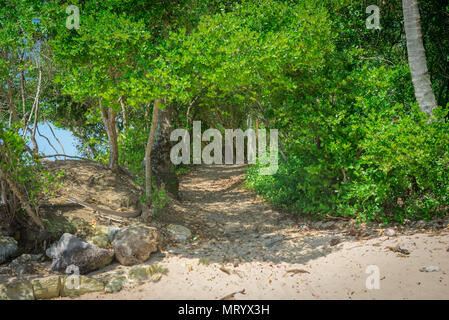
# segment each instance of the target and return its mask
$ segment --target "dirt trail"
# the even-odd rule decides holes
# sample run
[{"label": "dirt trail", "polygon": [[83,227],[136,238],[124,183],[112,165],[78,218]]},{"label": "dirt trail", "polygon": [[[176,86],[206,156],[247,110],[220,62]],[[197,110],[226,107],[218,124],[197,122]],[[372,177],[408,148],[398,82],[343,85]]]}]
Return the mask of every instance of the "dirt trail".
[{"label": "dirt trail", "polygon": [[[168,269],[168,274],[156,282],[150,282],[125,288],[120,292],[112,294],[85,294],[79,299],[219,299],[243,289],[245,294],[237,293],[234,299],[449,299],[449,232],[447,228],[439,232],[419,233],[389,237],[380,236],[364,240],[348,235],[347,229],[339,229],[319,231],[310,229],[300,221],[296,221],[273,209],[270,205],[242,187],[244,166],[201,166],[182,178],[180,186],[183,200],[177,207],[177,214],[182,216],[185,225],[192,229],[199,239],[165,248],[161,253],[153,255],[146,264],[156,263]],[[380,289],[366,289],[366,280],[369,275],[365,271],[370,264],[379,267]],[[418,271],[420,267],[429,265],[440,266],[440,271],[427,273]],[[389,249],[398,245],[409,251],[409,255],[402,255]],[[116,265],[111,268],[124,268]]]}]

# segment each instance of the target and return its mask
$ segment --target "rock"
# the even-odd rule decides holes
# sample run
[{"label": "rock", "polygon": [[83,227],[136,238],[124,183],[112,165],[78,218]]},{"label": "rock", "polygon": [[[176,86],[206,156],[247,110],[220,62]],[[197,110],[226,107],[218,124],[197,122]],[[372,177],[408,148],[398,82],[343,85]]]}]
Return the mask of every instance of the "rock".
[{"label": "rock", "polygon": [[112,243],[117,260],[123,265],[133,265],[141,263],[147,260],[151,253],[158,251],[159,239],[159,235],[157,229],[155,228],[143,226],[131,226],[117,232]]},{"label": "rock", "polygon": [[11,235],[9,231],[6,229],[0,226],[0,237],[3,236],[9,236]]},{"label": "rock", "polygon": [[111,247],[111,246],[108,235],[106,234],[98,234],[87,239],[85,240],[89,243],[93,245],[95,245],[101,248],[105,248],[106,249]]},{"label": "rock", "polygon": [[140,267],[135,267],[128,271],[128,277],[133,280],[140,282],[149,278],[149,272],[148,268]]},{"label": "rock", "polygon": [[126,276],[120,275],[116,275],[112,276],[110,281],[105,285],[104,291],[108,293],[113,293],[118,292],[123,288],[124,284],[128,282],[128,280]]},{"label": "rock", "polygon": [[167,231],[175,236],[176,239],[181,241],[185,241],[191,237],[192,235],[191,231],[187,228],[183,226],[174,224],[171,224],[167,226]]},{"label": "rock", "polygon": [[335,226],[335,222],[331,221],[330,221],[323,223],[323,224],[321,228],[324,229],[333,229]]},{"label": "rock", "polygon": [[13,238],[5,236],[0,235],[0,264],[3,263],[13,256],[17,255],[19,249],[18,246],[17,241]]},{"label": "rock", "polygon": [[10,274],[11,272],[11,268],[10,270],[9,266],[5,265],[0,265],[0,275],[3,274]]},{"label": "rock", "polygon": [[65,272],[67,267],[73,265],[79,268],[79,273],[84,274],[104,267],[112,262],[114,254],[113,250],[108,250],[100,248],[98,246],[90,244],[70,234],[66,233],[61,236],[61,237],[58,243],[52,245],[46,252],[47,256],[53,259],[51,270],[54,271]]},{"label": "rock", "polygon": [[31,281],[33,287],[34,295],[35,299],[48,299],[55,298],[60,296],[61,288],[61,282],[59,276],[54,276],[50,277],[37,279]]},{"label": "rock", "polygon": [[121,229],[119,227],[115,226],[112,226],[108,228],[108,232],[107,233],[109,241],[112,243],[112,240],[113,242],[115,236]]},{"label": "rock", "polygon": [[389,237],[392,237],[396,235],[396,231],[390,228],[388,230],[387,228],[384,232],[385,235]]},{"label": "rock", "polygon": [[43,256],[42,254],[22,254],[22,255],[12,261],[9,265],[9,267],[12,273],[19,276],[23,274],[33,274],[37,272],[36,266],[39,261],[42,260]]},{"label": "rock", "polygon": [[96,226],[94,232],[95,236],[93,237],[99,236],[103,236],[103,235],[107,236],[108,240],[110,243],[112,242],[115,235],[119,230],[120,232],[120,228],[116,226],[109,226],[111,227],[105,226]]},{"label": "rock", "polygon": [[436,219],[434,220],[430,223],[433,228],[436,229],[441,229],[445,227],[445,221],[442,219]]},{"label": "rock", "polygon": [[101,281],[81,275],[78,280],[73,281],[69,278],[74,276],[64,276],[60,277],[61,279],[61,296],[65,297],[67,296],[71,297],[93,292],[100,292],[104,291],[104,285]]},{"label": "rock", "polygon": [[435,272],[440,271],[440,267],[436,266],[424,266],[419,269],[420,272]]},{"label": "rock", "polygon": [[335,228],[340,229],[345,228],[347,224],[347,222],[345,221],[339,221],[335,222]]},{"label": "rock", "polygon": [[341,241],[339,238],[333,238],[334,239],[331,239],[329,244],[331,245],[329,246],[334,246],[339,244]]},{"label": "rock", "polygon": [[317,229],[321,229],[323,225],[323,222],[319,221],[312,223],[313,228]]},{"label": "rock", "polygon": [[427,221],[423,220],[420,220],[415,223],[415,228],[426,228],[428,225]]},{"label": "rock", "polygon": [[31,282],[27,281],[21,281],[3,285],[0,283],[0,300],[34,300],[33,286],[32,286]]}]

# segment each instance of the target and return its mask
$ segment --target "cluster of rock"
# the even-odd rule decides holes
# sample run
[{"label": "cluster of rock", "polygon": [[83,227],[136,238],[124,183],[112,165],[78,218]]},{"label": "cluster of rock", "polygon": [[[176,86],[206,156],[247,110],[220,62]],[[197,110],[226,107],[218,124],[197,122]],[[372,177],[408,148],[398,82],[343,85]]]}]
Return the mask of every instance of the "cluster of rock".
[{"label": "cluster of rock", "polygon": [[16,256],[18,251],[19,250],[17,241],[14,238],[6,236],[0,235],[0,264],[1,264],[8,260],[12,257]]},{"label": "cluster of rock", "polygon": [[0,284],[0,300],[21,300],[50,299],[60,297],[72,297],[87,293],[98,292],[106,292],[110,293],[120,291],[125,284],[132,282],[141,282],[150,278],[156,274],[165,274],[166,270],[157,266],[151,265],[144,267],[135,267],[127,271],[121,270],[112,273],[104,274],[98,278],[89,277],[82,275],[59,275],[36,279],[29,281],[19,281],[7,284]]},{"label": "cluster of rock", "polygon": [[[0,285],[0,299],[46,299],[61,296],[70,296],[99,291],[115,292],[121,289],[124,283],[138,279],[143,279],[155,272],[154,267],[145,268],[141,267],[131,269],[128,274],[110,274],[99,280],[87,277],[83,275],[102,268],[110,264],[115,258],[120,264],[128,266],[140,264],[148,259],[152,253],[159,250],[159,234],[157,229],[141,225],[136,225],[121,229],[117,227],[99,228],[96,234],[85,241],[69,233],[63,234],[59,240],[46,250],[46,255],[52,259],[51,271],[68,275],[53,276],[29,281],[20,281],[13,283]],[[42,254],[38,255],[23,254],[9,263],[8,267],[11,273],[18,275],[34,273],[35,264],[45,258]],[[17,241],[10,237],[0,235],[0,264],[17,256],[19,249]],[[76,278],[76,286],[72,283]]]},{"label": "cluster of rock", "polygon": [[[406,231],[408,230],[431,229],[437,230],[442,229],[449,227],[449,219],[437,218],[429,221],[421,220],[415,221],[411,221],[406,219],[402,224],[394,223],[388,227],[384,232],[388,233],[390,232],[386,230],[393,230],[392,227],[394,227]],[[355,221],[341,220],[331,220],[329,221],[304,221],[301,227],[304,229],[327,230],[350,228],[355,225]],[[373,223],[369,225],[365,223],[358,224],[358,229],[380,229],[385,227],[379,223]],[[290,223],[286,224],[294,223],[290,219]]]},{"label": "cluster of rock", "polygon": [[47,256],[52,259],[51,270],[64,273],[71,266],[75,266],[80,274],[85,274],[103,268],[112,262],[115,257],[120,264],[128,266],[138,264],[147,260],[151,253],[158,251],[159,242],[159,238],[157,229],[145,226],[139,225],[120,229],[116,227],[109,228],[102,233],[90,238],[85,241],[74,236],[68,233],[63,234],[59,241],[51,246],[46,252]]}]

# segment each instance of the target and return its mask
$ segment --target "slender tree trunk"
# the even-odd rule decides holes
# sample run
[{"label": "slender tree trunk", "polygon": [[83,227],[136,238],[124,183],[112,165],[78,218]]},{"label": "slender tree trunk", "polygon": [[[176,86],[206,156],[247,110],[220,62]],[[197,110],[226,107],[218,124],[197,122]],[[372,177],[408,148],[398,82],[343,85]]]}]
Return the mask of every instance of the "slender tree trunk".
[{"label": "slender tree trunk", "polygon": [[11,179],[4,170],[3,170],[0,165],[0,178],[4,179],[9,186],[13,193],[19,200],[22,206],[30,217],[34,223],[42,229],[44,229],[44,225],[40,219],[33,210],[25,197],[22,193],[17,185],[14,180]]},{"label": "slender tree trunk", "polygon": [[256,126],[255,124],[256,128],[255,127],[256,135],[256,141],[258,141],[259,137],[258,138],[259,124],[259,120],[256,116]]},{"label": "slender tree trunk", "polygon": [[15,122],[19,122],[20,120],[18,116],[17,112],[15,108],[15,104],[14,102],[11,84],[11,81],[7,78],[6,80],[8,88],[8,89],[9,109],[13,119]]},{"label": "slender tree trunk", "polygon": [[25,89],[25,79],[24,72],[22,69],[21,74],[21,79],[20,83],[21,87],[22,108],[22,120],[24,124],[26,120],[26,106]]},{"label": "slender tree trunk", "polygon": [[159,99],[154,102],[153,110],[151,127],[147,142],[145,157],[146,161],[145,166],[145,174],[146,196],[148,202],[150,198],[152,193],[151,165],[151,161],[152,147],[153,145],[155,132],[157,124],[159,109],[160,100]]},{"label": "slender tree trunk", "polygon": [[433,110],[437,105],[434,93],[432,88],[427,66],[425,50],[423,43],[420,14],[419,11],[418,0],[402,0],[404,18],[405,30],[407,40],[408,58],[410,70],[415,92],[415,95],[421,110],[430,116],[433,116]]},{"label": "slender tree trunk", "polygon": [[119,173],[120,167],[119,169],[118,156],[118,145],[116,125],[116,114],[114,109],[106,107],[102,105],[100,99],[100,108],[103,122],[105,126],[107,132],[109,144],[109,166],[111,170],[115,173]]},{"label": "slender tree trunk", "polygon": [[126,132],[128,123],[128,119],[127,114],[126,107],[121,96],[119,97],[119,101],[121,105],[123,120],[123,131]]},{"label": "slender tree trunk", "polygon": [[37,155],[38,151],[38,145],[35,138],[36,133],[37,123],[39,111],[39,102],[41,87],[42,72],[40,68],[39,67],[38,86],[34,103],[35,105],[35,116],[34,118],[33,129],[30,137],[34,147],[33,146],[33,150]]}]

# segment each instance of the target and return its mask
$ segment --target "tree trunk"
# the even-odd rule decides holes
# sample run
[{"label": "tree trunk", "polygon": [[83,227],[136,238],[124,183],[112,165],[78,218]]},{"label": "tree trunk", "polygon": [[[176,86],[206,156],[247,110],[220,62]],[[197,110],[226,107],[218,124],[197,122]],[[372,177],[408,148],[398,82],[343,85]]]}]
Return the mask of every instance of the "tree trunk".
[{"label": "tree trunk", "polygon": [[10,179],[10,178],[4,170],[3,170],[0,165],[0,178],[4,179],[9,186],[13,193],[19,200],[22,206],[30,217],[34,223],[42,229],[44,229],[44,225],[40,219],[33,210],[28,202],[16,184],[14,180]]},{"label": "tree trunk", "polygon": [[122,110],[123,124],[123,132],[126,132],[128,124],[126,107],[123,101],[123,99],[120,95],[119,100],[119,101],[121,105]]},{"label": "tree trunk", "polygon": [[154,106],[152,124],[146,150],[146,172],[147,196],[151,195],[151,176],[155,176],[155,183],[157,188],[166,190],[174,196],[178,198],[179,183],[173,168],[170,158],[170,152],[172,144],[170,140],[171,128],[171,109],[168,105],[165,109],[159,109],[160,100],[156,100]]},{"label": "tree trunk", "polygon": [[39,102],[41,87],[42,72],[40,68],[39,67],[38,85],[34,102],[35,108],[35,115],[34,120],[32,134],[31,132],[30,138],[33,144],[33,150],[37,155],[38,151],[38,145],[35,138],[36,133],[37,123],[39,112]]},{"label": "tree trunk", "polygon": [[419,11],[418,0],[402,0],[404,18],[405,30],[407,40],[408,58],[410,70],[415,92],[415,95],[421,110],[430,116],[433,116],[433,110],[437,105],[434,93],[432,89],[430,78],[428,71],[425,52],[422,35],[420,14]]},{"label": "tree trunk", "polygon": [[109,166],[111,170],[115,173],[119,173],[120,167],[119,169],[118,156],[118,145],[116,125],[116,114],[114,109],[105,107],[101,105],[101,99],[100,102],[100,106],[102,117],[103,122],[105,126],[107,132],[109,144]]},{"label": "tree trunk", "polygon": [[8,88],[8,89],[9,109],[13,118],[16,123],[19,122],[20,122],[17,112],[15,108],[15,105],[12,91],[11,82],[8,77],[6,80]]},{"label": "tree trunk", "polygon": [[154,103],[153,110],[151,128],[148,137],[145,155],[145,176],[146,194],[147,202],[150,199],[152,192],[151,166],[151,160],[152,146],[154,141],[154,137],[157,124],[158,114],[160,109],[159,108],[160,100],[156,100]]}]

